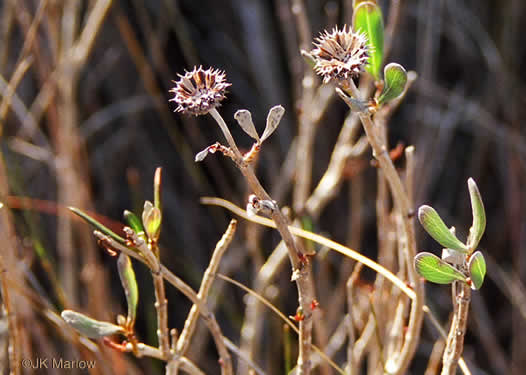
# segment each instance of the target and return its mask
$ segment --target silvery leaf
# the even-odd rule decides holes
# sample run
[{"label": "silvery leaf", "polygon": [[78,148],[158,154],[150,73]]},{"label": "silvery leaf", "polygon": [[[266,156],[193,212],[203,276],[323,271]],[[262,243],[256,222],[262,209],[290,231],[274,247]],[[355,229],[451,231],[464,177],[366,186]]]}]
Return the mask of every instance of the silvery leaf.
[{"label": "silvery leaf", "polygon": [[280,104],[271,108],[268,114],[267,118],[266,127],[262,136],[261,137],[261,142],[264,142],[277,128],[284,114],[285,110]]},{"label": "silvery leaf", "polygon": [[238,110],[234,115],[235,120],[239,123],[240,127],[251,137],[256,140],[259,141],[259,136],[255,127],[252,120],[251,114],[248,110],[242,109],[243,110]]}]

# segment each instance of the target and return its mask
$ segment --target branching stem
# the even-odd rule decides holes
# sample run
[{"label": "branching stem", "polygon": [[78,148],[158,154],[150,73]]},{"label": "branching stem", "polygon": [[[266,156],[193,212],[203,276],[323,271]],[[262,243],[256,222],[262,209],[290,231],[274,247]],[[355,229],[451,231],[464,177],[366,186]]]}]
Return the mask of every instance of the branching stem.
[{"label": "branching stem", "polygon": [[[299,352],[297,364],[299,370],[298,375],[308,375],[310,372],[310,359],[312,336],[312,316],[310,312],[310,304],[315,299],[313,285],[310,281],[312,278],[312,274],[310,262],[300,260],[304,253],[300,242],[295,241],[288,227],[288,221],[276,203],[275,209],[272,211],[271,216],[287,248],[289,257],[293,270],[293,278],[297,285],[299,300],[299,304],[305,314],[305,318],[300,324]],[[251,190],[262,200],[273,201],[258,180],[251,166],[244,162],[226,123],[214,107],[210,113],[222,130],[226,139],[236,156],[236,164],[244,176]]]},{"label": "branching stem", "polygon": [[[413,223],[411,218],[413,211],[410,200],[405,190],[400,177],[396,170],[388,152],[387,147],[382,140],[380,130],[375,124],[369,112],[366,111],[358,113],[365,132],[373,151],[373,155],[376,159],[385,176],[393,197],[394,204],[402,218],[403,234],[407,243],[408,259],[413,259],[416,254],[416,243]],[[395,363],[389,365],[386,371],[390,374],[400,375],[405,373],[416,349],[423,318],[423,309],[424,296],[423,286],[411,264],[408,264],[407,270],[408,270],[409,281],[412,285],[415,293],[415,298],[411,306],[408,328],[403,346]],[[354,98],[360,100],[360,94],[351,78],[344,85],[344,89],[350,92]],[[350,102],[346,102],[350,107]]]}]

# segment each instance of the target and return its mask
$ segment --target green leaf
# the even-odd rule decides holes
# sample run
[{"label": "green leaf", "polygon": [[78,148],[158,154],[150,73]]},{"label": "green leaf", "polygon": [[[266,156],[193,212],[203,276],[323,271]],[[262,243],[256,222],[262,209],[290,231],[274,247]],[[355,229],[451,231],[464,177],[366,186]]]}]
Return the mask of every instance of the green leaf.
[{"label": "green leaf", "polygon": [[480,192],[475,182],[472,178],[468,178],[468,185],[470,196],[472,209],[473,221],[468,238],[467,245],[470,252],[475,251],[484,233],[486,225],[486,218],[485,211]]},{"label": "green leaf", "polygon": [[139,294],[135,274],[131,260],[127,255],[121,253],[118,258],[117,263],[119,275],[125,294],[127,302],[128,308],[128,313],[127,318],[129,323],[133,326],[135,322],[136,318],[136,313],[138,302]]},{"label": "green leaf", "polygon": [[144,239],[145,237],[145,231],[140,219],[133,212],[126,210],[124,212],[124,217],[127,223],[133,230],[138,236]]},{"label": "green leaf", "polygon": [[78,209],[74,207],[68,207],[68,209],[85,220],[86,221],[105,234],[111,237],[117,241],[122,244],[125,244],[125,239],[115,233],[95,219],[90,216],[81,210]]},{"label": "green leaf", "polygon": [[375,2],[369,1],[364,1],[356,5],[353,15],[353,30],[356,32],[363,32],[367,36],[369,47],[369,63],[365,70],[369,71],[377,81],[380,79],[380,70],[382,65],[384,44],[384,28],[383,17],[381,9]]},{"label": "green leaf", "polygon": [[472,283],[471,285],[472,289],[478,290],[482,286],[486,272],[486,263],[484,257],[480,251],[476,251],[470,258],[468,264],[468,268],[470,276]]},{"label": "green leaf", "polygon": [[142,219],[145,230],[148,238],[154,241],[158,240],[160,233],[162,216],[161,218],[161,211],[156,207],[149,201],[145,201],[144,208],[142,215]]},{"label": "green leaf", "polygon": [[99,321],[91,318],[83,314],[70,310],[64,310],[61,314],[62,318],[79,333],[89,338],[96,339],[116,334],[120,334],[124,333],[123,328],[108,322]]},{"label": "green leaf", "polygon": [[390,63],[384,67],[384,87],[378,99],[378,103],[381,104],[388,102],[400,96],[404,91],[407,81],[407,73],[403,66],[399,64],[395,63]]},{"label": "green leaf", "polygon": [[160,210],[161,212],[162,208],[162,167],[157,167],[154,176],[154,206]]},{"label": "green leaf", "polygon": [[457,280],[466,281],[466,277],[458,270],[435,255],[427,252],[423,252],[416,255],[414,261],[415,269],[417,273],[428,281],[439,284],[449,284]]},{"label": "green leaf", "polygon": [[436,211],[431,206],[424,205],[419,208],[418,215],[419,220],[424,229],[431,235],[431,237],[444,247],[459,251],[465,253],[467,252],[467,247],[449,230]]}]

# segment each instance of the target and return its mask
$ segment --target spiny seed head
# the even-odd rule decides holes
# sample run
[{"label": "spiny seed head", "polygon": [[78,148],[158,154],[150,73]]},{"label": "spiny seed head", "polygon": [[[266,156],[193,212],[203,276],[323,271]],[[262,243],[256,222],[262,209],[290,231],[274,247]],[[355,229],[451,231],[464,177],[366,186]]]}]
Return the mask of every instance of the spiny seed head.
[{"label": "spiny seed head", "polygon": [[226,81],[226,74],[219,70],[211,68],[205,70],[200,66],[190,71],[186,71],[184,75],[178,74],[180,81],[174,81],[175,87],[169,91],[175,93],[175,97],[169,100],[176,102],[178,106],[175,111],[195,115],[202,115],[207,113],[212,109],[218,107],[220,103],[225,97],[226,90],[231,84]]},{"label": "spiny seed head", "polygon": [[368,51],[367,38],[365,34],[357,32],[355,33],[345,25],[341,31],[336,27],[330,32],[326,31],[319,36],[313,44],[317,47],[310,52],[314,58],[316,63],[314,68],[317,74],[322,76],[325,83],[331,80],[335,80],[348,79],[358,75],[363,69],[369,56]]}]

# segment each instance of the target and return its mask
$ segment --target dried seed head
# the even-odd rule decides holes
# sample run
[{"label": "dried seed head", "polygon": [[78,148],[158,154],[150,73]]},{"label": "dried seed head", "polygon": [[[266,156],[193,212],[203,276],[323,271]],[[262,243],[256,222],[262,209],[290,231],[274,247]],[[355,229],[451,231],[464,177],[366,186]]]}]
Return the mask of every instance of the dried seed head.
[{"label": "dried seed head", "polygon": [[310,52],[314,58],[316,63],[314,68],[317,74],[322,76],[325,83],[333,79],[337,80],[344,79],[348,79],[359,74],[363,69],[369,56],[368,52],[367,37],[362,33],[355,33],[350,29],[345,26],[340,31],[336,26],[330,33],[326,31],[320,35],[313,44],[317,47]]},{"label": "dried seed head", "polygon": [[201,67],[196,67],[191,71],[179,76],[180,81],[174,81],[175,87],[169,91],[174,93],[175,97],[169,100],[176,102],[178,106],[175,111],[195,115],[202,115],[207,113],[212,109],[218,107],[220,103],[225,97],[226,90],[231,84],[226,81],[226,76],[224,72],[210,68],[206,70]]}]

